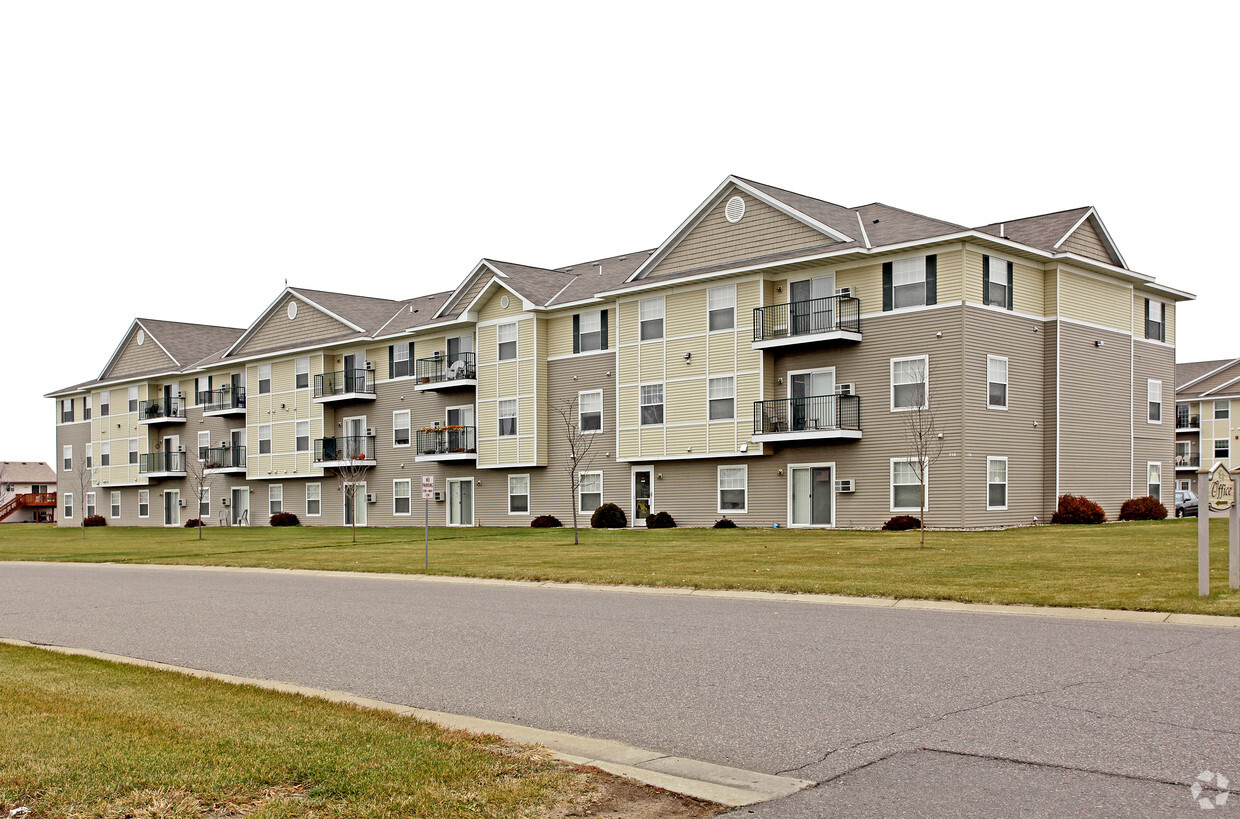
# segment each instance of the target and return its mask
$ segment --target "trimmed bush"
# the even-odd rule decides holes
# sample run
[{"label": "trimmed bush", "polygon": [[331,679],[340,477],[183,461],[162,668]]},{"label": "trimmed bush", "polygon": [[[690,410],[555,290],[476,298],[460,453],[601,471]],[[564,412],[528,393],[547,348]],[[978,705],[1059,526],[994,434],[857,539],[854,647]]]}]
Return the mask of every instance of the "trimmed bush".
[{"label": "trimmed bush", "polygon": [[721,519],[715,522],[712,528],[721,528],[734,529],[738,527],[735,522],[725,516]]},{"label": "trimmed bush", "polygon": [[1106,521],[1105,511],[1096,503],[1082,496],[1066,494],[1059,497],[1057,509],[1051,520],[1051,524],[1100,524]]},{"label": "trimmed bush", "polygon": [[184,524],[184,528],[194,528],[205,527],[207,523],[198,518],[193,518],[195,519],[191,519]]},{"label": "trimmed bush", "polygon": [[893,517],[884,523],[881,530],[888,531],[905,531],[920,528],[921,524],[918,518],[908,515],[899,515]]},{"label": "trimmed bush", "polygon": [[1121,508],[1119,520],[1124,521],[1155,520],[1162,520],[1166,518],[1168,513],[1166,508],[1162,503],[1151,496],[1144,496],[1125,501]]},{"label": "trimmed bush", "polygon": [[270,521],[270,525],[274,527],[279,526],[299,526],[300,522],[296,515],[290,512],[280,512],[271,516]]},{"label": "trimmed bush", "polygon": [[542,515],[535,518],[531,521],[530,526],[536,528],[553,528],[562,527],[561,521],[557,518],[551,515]]},{"label": "trimmed bush", "polygon": [[107,526],[107,521],[103,516],[99,515],[94,515],[84,518],[83,525],[88,527]]},{"label": "trimmed bush", "polygon": [[626,528],[628,524],[626,516],[622,508],[613,503],[605,503],[596,509],[591,518],[590,522],[591,528]]},{"label": "trimmed bush", "polygon": [[668,513],[663,510],[655,514],[647,516],[646,521],[646,527],[649,529],[676,528],[676,523],[673,517]]}]

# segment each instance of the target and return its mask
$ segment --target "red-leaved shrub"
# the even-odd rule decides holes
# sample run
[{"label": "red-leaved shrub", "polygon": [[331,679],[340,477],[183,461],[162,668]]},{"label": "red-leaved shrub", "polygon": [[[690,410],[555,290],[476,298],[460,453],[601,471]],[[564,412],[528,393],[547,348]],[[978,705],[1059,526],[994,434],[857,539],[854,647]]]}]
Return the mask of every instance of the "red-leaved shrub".
[{"label": "red-leaved shrub", "polygon": [[1124,521],[1155,520],[1162,520],[1166,518],[1168,513],[1166,507],[1159,501],[1151,496],[1144,496],[1125,501],[1121,508],[1119,520]]},{"label": "red-leaved shrub", "polygon": [[1106,515],[1101,506],[1085,497],[1066,494],[1059,497],[1057,511],[1052,515],[1051,524],[1100,524],[1106,522]]},{"label": "red-leaved shrub", "polygon": [[918,518],[908,515],[899,515],[891,518],[882,526],[882,530],[887,531],[904,531],[920,528],[921,523]]}]

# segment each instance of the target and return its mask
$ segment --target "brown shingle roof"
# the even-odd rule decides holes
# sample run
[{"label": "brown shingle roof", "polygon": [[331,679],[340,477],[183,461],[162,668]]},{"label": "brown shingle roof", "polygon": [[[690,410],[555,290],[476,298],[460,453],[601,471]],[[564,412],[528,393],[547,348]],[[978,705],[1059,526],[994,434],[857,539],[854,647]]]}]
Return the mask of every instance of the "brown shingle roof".
[{"label": "brown shingle roof", "polygon": [[45,462],[0,462],[0,469],[5,483],[26,484],[57,484],[57,476],[54,470]]},{"label": "brown shingle roof", "polygon": [[237,340],[244,331],[243,329],[154,319],[139,318],[139,322],[168,352],[182,367],[187,367],[216,352],[226,349]]},{"label": "brown shingle roof", "polygon": [[404,302],[386,298],[364,296],[292,287],[290,289],[327,310],[361,328],[364,333],[372,334],[385,324],[404,306]]},{"label": "brown shingle roof", "polygon": [[976,230],[1000,237],[1001,225],[1004,238],[1047,251],[1053,251],[1054,247],[1090,210],[1089,206],[1034,216],[1003,222],[997,222],[976,228]]},{"label": "brown shingle roof", "polygon": [[1240,359],[1223,359],[1207,361],[1175,363],[1175,375],[1177,391],[1177,396],[1192,397],[1200,395],[1195,386],[1185,391],[1184,387],[1191,382],[1201,378],[1206,375],[1227,365],[1238,363]]}]

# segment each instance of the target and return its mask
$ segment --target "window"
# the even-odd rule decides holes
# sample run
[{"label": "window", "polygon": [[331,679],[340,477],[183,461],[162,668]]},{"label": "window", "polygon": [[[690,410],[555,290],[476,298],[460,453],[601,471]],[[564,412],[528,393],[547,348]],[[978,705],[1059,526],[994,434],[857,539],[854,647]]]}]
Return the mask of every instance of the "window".
[{"label": "window", "polygon": [[92,396],[88,395],[83,397],[83,420],[91,420],[92,416],[93,402]]},{"label": "window", "polygon": [[601,471],[583,472],[579,474],[579,511],[583,513],[591,513],[602,505],[602,495],[603,475]]},{"label": "window", "polygon": [[399,479],[393,481],[393,514],[398,515],[411,515],[411,479]]},{"label": "window", "polygon": [[74,418],[74,402],[73,398],[61,399],[61,422],[66,423],[73,422]]},{"label": "window", "polygon": [[735,285],[725,285],[708,289],[707,294],[708,318],[708,330],[712,331],[733,329],[735,325],[736,289]]},{"label": "window", "polygon": [[1162,392],[1161,387],[1161,381],[1150,379],[1147,383],[1148,419],[1148,423],[1161,423]]},{"label": "window", "polygon": [[594,432],[601,431],[602,427],[603,393],[599,391],[582,392],[578,394],[579,430],[583,432]]},{"label": "window", "polygon": [[100,395],[100,416],[103,417],[109,416],[110,412],[110,391],[103,391]]},{"label": "window", "polygon": [[607,349],[607,341],[605,331],[605,311],[590,311],[574,315],[574,353],[580,353]]},{"label": "window", "polygon": [[128,462],[131,466],[137,464],[139,460],[139,450],[138,452],[139,439],[135,438],[128,439]]},{"label": "window", "polygon": [[708,378],[708,404],[710,420],[729,420],[735,418],[735,376],[721,376]]},{"label": "window", "polygon": [[412,375],[411,364],[412,342],[390,345],[389,350],[391,367],[390,378],[406,377]]},{"label": "window", "polygon": [[74,514],[73,503],[73,493],[64,493],[63,510],[63,517],[66,519],[72,519]]},{"label": "window", "polygon": [[270,454],[272,451],[272,425],[260,425],[258,429],[259,441],[259,454]]},{"label": "window", "polygon": [[640,425],[649,425],[662,424],[664,417],[664,387],[663,383],[640,385]]},{"label": "window", "polygon": [[926,258],[903,259],[892,262],[893,305],[896,309],[927,304],[926,271]]},{"label": "window", "polygon": [[149,498],[149,490],[145,489],[140,489],[138,493],[138,512],[139,518],[149,518],[150,505]]},{"label": "window", "polygon": [[518,328],[516,322],[501,324],[497,326],[498,360],[511,360],[517,358],[517,350]]},{"label": "window", "polygon": [[1165,311],[1164,304],[1160,301],[1146,298],[1146,330],[1145,337],[1152,340],[1165,341],[1165,326],[1164,317]]},{"label": "window", "polygon": [[300,357],[295,360],[295,388],[300,389],[304,389],[309,387],[309,382],[310,362],[309,357]]},{"label": "window", "polygon": [[728,512],[747,512],[747,465],[739,466],[720,466],[717,471],[718,493],[718,509],[719,513]]},{"label": "window", "polygon": [[72,471],[73,467],[73,450],[72,445],[64,445],[62,454],[63,458],[63,470],[67,472]]},{"label": "window", "polygon": [[1148,495],[1156,500],[1161,500],[1161,462],[1148,462],[1147,471]]},{"label": "window", "polygon": [[1229,439],[1224,438],[1214,440],[1214,458],[1220,460],[1227,460],[1229,457]]},{"label": "window", "polygon": [[928,383],[928,355],[902,359],[891,359],[890,365],[891,375],[891,407],[893,411],[925,408]]},{"label": "window", "polygon": [[93,443],[87,442],[85,445],[85,465],[87,469],[93,468]]},{"label": "window", "polygon": [[524,475],[508,475],[508,514],[529,514],[529,474]]},{"label": "window", "polygon": [[194,405],[200,405],[209,404],[211,401],[211,393],[213,389],[213,376],[195,378]]},{"label": "window", "polygon": [[110,466],[110,441],[102,441],[100,444],[100,465],[104,467]]},{"label": "window", "polygon": [[94,517],[96,513],[96,492],[88,492],[86,495],[86,517]]},{"label": "window", "polygon": [[270,394],[272,386],[272,366],[269,362],[268,364],[260,364],[258,367],[258,390],[259,394]]},{"label": "window", "polygon": [[316,517],[321,515],[321,484],[317,483],[310,483],[306,485],[306,515],[312,517]]},{"label": "window", "polygon": [[299,453],[310,451],[310,420],[295,421],[295,451]]},{"label": "window", "polygon": [[660,296],[639,300],[640,341],[662,339],[664,335],[664,328],[665,306],[664,297]]},{"label": "window", "polygon": [[405,447],[410,445],[411,429],[411,414],[409,410],[393,411],[393,445],[397,447]]},{"label": "window", "polygon": [[269,514],[274,515],[282,512],[283,494],[283,486],[280,484],[274,484],[269,487]]},{"label": "window", "polygon": [[128,412],[132,413],[138,411],[138,390],[137,386],[132,386],[128,388]]},{"label": "window", "polygon": [[921,499],[921,486],[917,476],[916,463],[907,459],[891,459],[891,511],[897,512],[920,511]]},{"label": "window", "polygon": [[518,424],[517,418],[518,410],[518,399],[503,399],[498,402],[498,435],[503,436],[517,436]]},{"label": "window", "polygon": [[211,434],[209,431],[201,431],[197,433],[198,441],[198,460],[204,462],[208,460],[209,454]]},{"label": "window", "polygon": [[1007,510],[1007,457],[987,457],[987,510]]},{"label": "window", "polygon": [[110,491],[110,518],[116,519],[121,517],[121,491]]},{"label": "window", "polygon": [[200,493],[198,515],[200,519],[205,522],[210,516],[211,512],[211,491],[210,487],[202,487]]},{"label": "window", "polygon": [[988,381],[988,407],[1006,409],[1008,405],[1008,358],[988,355],[987,359]]},{"label": "window", "polygon": [[993,257],[983,255],[985,294],[985,304],[1011,310],[1011,278],[1013,266],[1011,262]]},{"label": "window", "polygon": [[1230,400],[1218,400],[1214,402],[1214,416],[1216,420],[1229,420]]}]

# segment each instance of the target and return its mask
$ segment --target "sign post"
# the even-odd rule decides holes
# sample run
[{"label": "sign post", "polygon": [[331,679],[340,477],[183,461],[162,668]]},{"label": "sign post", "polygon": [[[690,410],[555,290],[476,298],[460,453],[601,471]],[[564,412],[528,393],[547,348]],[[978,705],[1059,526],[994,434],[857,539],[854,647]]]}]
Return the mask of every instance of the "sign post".
[{"label": "sign post", "polygon": [[422,498],[424,501],[424,570],[429,570],[429,502],[433,499],[434,493],[434,475],[423,475],[421,479]]},{"label": "sign post", "polygon": [[1211,511],[1221,512],[1230,510],[1229,523],[1229,586],[1235,590],[1240,584],[1240,511],[1236,504],[1237,476],[1240,472],[1234,475],[1221,463],[1216,463],[1212,469],[1202,468],[1198,475],[1198,596],[1209,596],[1209,515]]},{"label": "sign post", "polygon": [[1240,503],[1236,503],[1236,498],[1240,496],[1240,467],[1231,473],[1233,482],[1233,492],[1229,523],[1229,586],[1232,591],[1240,590]]}]

